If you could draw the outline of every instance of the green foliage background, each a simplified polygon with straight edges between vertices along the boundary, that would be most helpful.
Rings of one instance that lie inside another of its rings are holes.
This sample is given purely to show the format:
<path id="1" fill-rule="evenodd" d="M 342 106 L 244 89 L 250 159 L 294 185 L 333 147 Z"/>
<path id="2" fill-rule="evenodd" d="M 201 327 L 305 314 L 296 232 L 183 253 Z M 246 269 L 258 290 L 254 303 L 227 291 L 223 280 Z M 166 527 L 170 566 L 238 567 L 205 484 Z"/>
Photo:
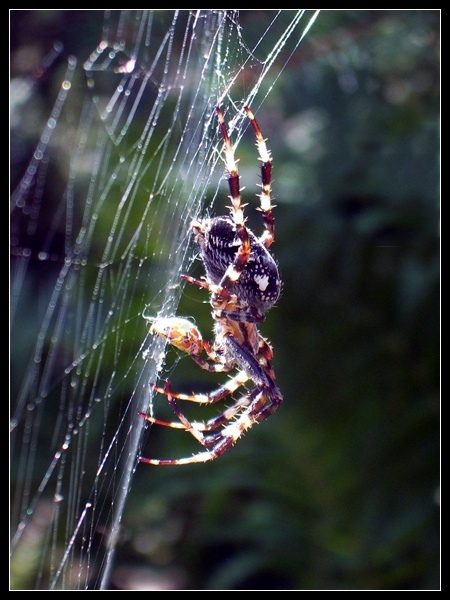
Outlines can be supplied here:
<path id="1" fill-rule="evenodd" d="M 217 462 L 178 468 L 138 467 L 123 524 L 123 534 L 111 580 L 113 588 L 146 586 L 191 589 L 438 589 L 440 584 L 439 482 L 440 478 L 439 409 L 440 259 L 438 233 L 439 211 L 440 11 L 324 10 L 279 79 L 256 117 L 273 153 L 277 239 L 273 248 L 285 282 L 282 297 L 261 328 L 274 346 L 277 381 L 285 400 L 276 415 L 256 428 Z M 188 439 L 178 432 L 153 428 L 144 453 L 151 457 L 183 456 L 193 451 Z M 209 390 L 218 380 L 196 371 L 187 357 L 181 359 L 174 374 L 176 390 Z M 250 203 L 258 177 L 252 141 L 239 146 L 240 166 Z M 212 328 L 208 309 L 191 288 L 184 295 L 179 314 L 194 315 L 205 334 Z M 259 37 L 269 19 L 268 11 L 242 11 L 243 35 Z M 25 11 L 12 21 L 12 57 L 24 44 L 24 24 L 30 25 L 37 11 Z M 55 11 L 45 34 L 50 39 L 68 21 L 71 11 Z M 83 58 L 93 45 L 88 29 L 76 39 L 77 50 Z"/>

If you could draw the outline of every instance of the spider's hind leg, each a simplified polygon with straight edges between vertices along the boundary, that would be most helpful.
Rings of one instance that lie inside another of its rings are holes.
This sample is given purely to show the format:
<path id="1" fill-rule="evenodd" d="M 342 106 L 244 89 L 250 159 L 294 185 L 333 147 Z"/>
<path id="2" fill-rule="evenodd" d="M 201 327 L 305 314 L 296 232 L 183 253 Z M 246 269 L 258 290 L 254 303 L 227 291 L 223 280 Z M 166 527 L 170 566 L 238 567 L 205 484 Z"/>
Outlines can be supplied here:
<path id="1" fill-rule="evenodd" d="M 225 145 L 225 167 L 229 174 L 228 181 L 231 202 L 230 213 L 236 228 L 236 235 L 240 241 L 240 245 L 233 262 L 228 267 L 218 286 L 220 295 L 226 298 L 226 294 L 234 282 L 238 280 L 248 261 L 251 252 L 249 235 L 246 226 L 240 192 L 240 179 L 233 149 L 228 134 L 223 115 L 220 109 L 217 106 L 216 110 L 220 127 Z"/>
<path id="2" fill-rule="evenodd" d="M 271 192 L 272 158 L 271 153 L 267 148 L 265 139 L 263 137 L 258 124 L 251 110 L 247 107 L 244 108 L 255 133 L 256 139 L 256 143 L 261 163 L 261 194 L 259 195 L 260 201 L 260 211 L 262 212 L 265 231 L 260 240 L 267 249 L 273 243 L 275 235 L 274 228 L 274 218 L 272 213 Z"/>

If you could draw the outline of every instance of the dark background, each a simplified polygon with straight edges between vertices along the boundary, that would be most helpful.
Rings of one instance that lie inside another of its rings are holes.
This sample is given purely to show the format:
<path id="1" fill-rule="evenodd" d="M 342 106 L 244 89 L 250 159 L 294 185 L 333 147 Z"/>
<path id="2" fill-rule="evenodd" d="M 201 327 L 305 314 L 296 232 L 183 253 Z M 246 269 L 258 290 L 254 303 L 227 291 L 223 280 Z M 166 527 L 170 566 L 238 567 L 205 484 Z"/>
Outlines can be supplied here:
<path id="1" fill-rule="evenodd" d="M 440 281 L 439 223 L 440 11 L 402 11 L 339 10 L 322 12 L 267 98 L 257 118 L 273 154 L 275 210 L 277 238 L 273 248 L 283 276 L 283 295 L 261 328 L 274 347 L 277 382 L 285 398 L 277 414 L 247 434 L 230 452 L 210 464 L 171 468 L 139 467 L 133 482 L 111 580 L 112 587 L 130 589 L 438 589 L 440 585 L 439 526 L 440 445 L 439 441 Z M 103 15 L 100 11 L 11 11 L 11 76 L 22 74 L 28 67 L 26 52 L 44 56 L 56 39 L 63 42 L 66 54 L 75 54 L 82 62 L 98 42 Z M 189 455 L 192 447 L 181 433 L 154 428 L 145 453 L 157 457 Z M 176 373 L 176 389 L 203 391 L 217 385 L 218 376 L 208 378 L 185 357 L 180 360 Z M 243 11 L 240 18 L 249 48 L 269 23 L 269 11 Z M 194 314 L 204 333 L 211 328 L 209 313 L 191 290 L 184 295 L 179 314 Z M 27 162 L 26 148 L 12 141 L 12 188 Z M 240 166 L 253 167 L 256 159 L 253 143 L 248 141 L 239 147 Z M 243 182 L 251 201 L 258 174 L 255 167 L 253 180 Z M 45 102 L 45 87 L 41 86 L 39 101 Z M 49 93 L 48 108 L 55 97 Z"/>

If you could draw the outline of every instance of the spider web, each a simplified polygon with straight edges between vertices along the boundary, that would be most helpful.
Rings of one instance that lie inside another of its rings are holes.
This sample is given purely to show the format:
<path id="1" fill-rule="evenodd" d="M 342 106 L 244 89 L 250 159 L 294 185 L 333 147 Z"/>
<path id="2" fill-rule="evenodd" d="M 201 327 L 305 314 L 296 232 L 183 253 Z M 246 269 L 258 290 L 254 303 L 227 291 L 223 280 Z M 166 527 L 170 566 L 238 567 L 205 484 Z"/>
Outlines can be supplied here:
<path id="1" fill-rule="evenodd" d="M 156 382 L 165 360 L 164 340 L 150 335 L 143 315 L 168 316 L 176 314 L 181 294 L 180 273 L 188 272 L 195 255 L 191 242 L 190 220 L 211 210 L 223 172 L 222 145 L 215 120 L 215 105 L 224 106 L 233 140 L 237 142 L 247 122 L 241 107 L 248 104 L 256 114 L 317 15 L 306 11 L 271 11 L 267 28 L 252 42 L 236 11 L 112 11 L 104 13 L 98 43 L 87 57 L 66 56 L 62 45 L 56 42 L 33 77 L 15 77 L 11 82 L 11 151 L 29 139 L 41 82 L 52 81 L 54 102 L 50 113 L 42 115 L 44 126 L 33 126 L 38 135 L 18 180 L 12 171 L 11 232 L 11 434 L 12 485 L 11 518 L 13 588 L 20 571 L 33 589 L 107 589 L 118 532 L 140 452 L 146 422 L 137 414 L 152 407 L 150 382 Z M 99 530 L 104 532 L 101 545 L 97 540 Z"/>

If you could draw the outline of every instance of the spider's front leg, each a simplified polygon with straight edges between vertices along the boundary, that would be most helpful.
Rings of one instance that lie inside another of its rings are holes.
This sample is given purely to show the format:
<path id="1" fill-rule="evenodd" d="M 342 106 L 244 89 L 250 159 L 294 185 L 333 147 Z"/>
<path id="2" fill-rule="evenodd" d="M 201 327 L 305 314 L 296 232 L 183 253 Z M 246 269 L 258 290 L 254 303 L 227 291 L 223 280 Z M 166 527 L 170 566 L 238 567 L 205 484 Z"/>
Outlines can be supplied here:
<path id="1" fill-rule="evenodd" d="M 157 318 L 152 321 L 151 332 L 158 335 L 180 350 L 187 353 L 201 368 L 213 372 L 228 372 L 235 366 L 233 361 L 222 353 L 217 352 L 203 339 L 199 330 L 192 322 L 185 318 L 177 317 L 169 317 L 167 318 Z M 204 404 L 210 404 L 218 402 L 231 394 L 247 382 L 249 378 L 244 371 L 240 371 L 216 390 L 208 394 L 172 394 L 174 398 Z M 155 391 L 162 394 L 166 394 L 165 390 L 153 384 Z M 206 353 L 208 360 L 201 357 L 202 351 Z M 146 419 L 155 422 L 152 418 Z"/>
<path id="2" fill-rule="evenodd" d="M 180 424 L 168 423 L 152 420 L 152 422 L 183 429 L 189 433 L 203 446 L 210 449 L 185 458 L 177 459 L 150 459 L 142 456 L 138 459 L 143 463 L 158 466 L 181 465 L 211 461 L 219 457 L 225 452 L 242 436 L 244 432 L 257 422 L 249 416 L 250 407 L 263 405 L 264 401 L 259 390 L 255 388 L 250 392 L 242 397 L 237 403 L 220 415 L 204 423 L 190 422 L 179 409 L 170 388 L 169 382 L 166 381 L 165 393 L 174 412 L 180 420 Z M 220 431 L 212 433 L 203 433 L 217 430 L 222 424 L 226 424 Z M 229 422 L 242 410 L 242 414 L 235 420 Z"/>
<path id="3" fill-rule="evenodd" d="M 157 392 L 166 396 L 168 401 L 179 420 L 178 422 L 170 422 L 161 420 L 140 411 L 139 415 L 152 424 L 156 424 L 176 429 L 181 429 L 186 430 L 187 419 L 181 413 L 177 405 L 176 400 L 181 400 L 209 404 L 215 403 L 224 398 L 230 395 L 247 382 L 248 378 L 244 372 L 240 372 L 222 387 L 207 396 L 198 394 L 188 395 L 171 392 L 169 380 L 166 380 L 164 389 L 156 386 L 152 386 Z M 197 431 L 209 432 L 218 429 L 220 426 L 234 418 L 237 413 L 238 413 L 249 404 L 249 398 L 248 394 L 244 394 L 241 398 L 228 408 L 224 410 L 221 414 L 206 421 L 198 421 L 190 422 L 189 431 L 192 427 Z"/>
<path id="4" fill-rule="evenodd" d="M 210 344 L 203 339 L 199 330 L 189 319 L 178 317 L 159 317 L 161 318 L 147 319 L 153 321 L 150 329 L 151 333 L 157 334 L 178 349 L 186 353 L 203 369 L 213 372 L 229 372 L 234 365 L 222 355 L 211 348 Z M 203 352 L 206 356 L 206 359 L 202 357 Z"/>
<path id="5" fill-rule="evenodd" d="M 166 393 L 173 410 L 180 420 L 181 428 L 190 433 L 206 450 L 185 458 L 173 459 L 151 459 L 141 456 L 139 460 L 143 463 L 158 466 L 175 466 L 212 461 L 219 457 L 235 444 L 246 431 L 266 418 L 275 411 L 281 401 L 281 395 L 271 398 L 267 391 L 256 386 L 238 402 L 236 406 L 229 409 L 229 415 L 225 419 L 225 413 L 216 418 L 213 426 L 191 422 L 180 411 L 170 391 L 170 387 L 166 383 Z M 220 431 L 206 435 L 202 432 L 215 429 L 225 422 L 226 424 Z M 231 417 L 237 415 L 234 420 L 230 422 Z"/>

